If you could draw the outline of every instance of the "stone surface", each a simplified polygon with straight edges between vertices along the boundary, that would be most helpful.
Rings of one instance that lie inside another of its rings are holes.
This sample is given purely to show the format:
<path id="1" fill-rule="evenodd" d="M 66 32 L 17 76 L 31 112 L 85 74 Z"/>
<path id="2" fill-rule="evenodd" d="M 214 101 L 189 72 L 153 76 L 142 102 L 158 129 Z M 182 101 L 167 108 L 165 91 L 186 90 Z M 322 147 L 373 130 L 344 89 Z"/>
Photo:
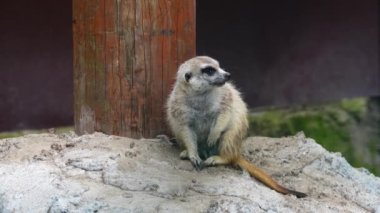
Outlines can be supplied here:
<path id="1" fill-rule="evenodd" d="M 176 146 L 156 139 L 145 139 L 137 140 L 98 133 L 80 136 L 71 133 L 62 135 L 48 134 L 37 134 L 16 138 L 0 140 L 0 212 L 173 212 L 380 212 L 380 178 L 374 176 L 364 169 L 357 169 L 350 166 L 340 154 L 328 152 L 311 139 L 307 139 L 301 134 L 291 137 L 277 139 L 273 138 L 253 137 L 247 139 L 244 146 L 244 156 L 266 171 L 282 184 L 289 188 L 308 193 L 308 197 L 300 199 L 290 195 L 282 195 L 268 188 L 250 177 L 247 173 L 232 167 L 221 167 L 207 168 L 199 172 L 194 170 L 189 162 L 180 160 L 178 156 L 180 151 Z"/>

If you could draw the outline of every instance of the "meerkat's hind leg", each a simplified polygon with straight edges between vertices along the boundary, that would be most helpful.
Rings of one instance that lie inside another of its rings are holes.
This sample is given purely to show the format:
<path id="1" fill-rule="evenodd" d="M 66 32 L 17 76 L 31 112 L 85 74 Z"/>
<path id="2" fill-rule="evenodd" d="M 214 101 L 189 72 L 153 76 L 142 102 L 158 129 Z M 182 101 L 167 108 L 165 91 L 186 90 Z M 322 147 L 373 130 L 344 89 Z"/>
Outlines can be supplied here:
<path id="1" fill-rule="evenodd" d="M 217 155 L 213 155 L 215 156 L 211 156 L 204 161 L 203 161 L 201 165 L 201 169 L 205 168 L 206 167 L 217 166 L 221 165 L 225 165 L 230 164 L 230 161 L 225 158 L 222 158 L 224 157 Z"/>

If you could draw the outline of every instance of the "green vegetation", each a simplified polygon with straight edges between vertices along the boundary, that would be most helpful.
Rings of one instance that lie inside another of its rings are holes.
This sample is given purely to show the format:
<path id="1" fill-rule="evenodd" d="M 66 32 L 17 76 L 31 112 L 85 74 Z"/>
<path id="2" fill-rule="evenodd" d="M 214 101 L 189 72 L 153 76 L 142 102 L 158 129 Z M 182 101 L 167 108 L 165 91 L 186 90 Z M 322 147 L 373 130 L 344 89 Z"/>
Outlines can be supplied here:
<path id="1" fill-rule="evenodd" d="M 380 176 L 380 165 L 375 165 L 380 157 L 377 150 L 380 144 L 380 122 L 370 122 L 372 116 L 367 109 L 369 99 L 363 98 L 344 100 L 338 102 L 315 106 L 306 106 L 283 109 L 273 109 L 262 112 L 253 112 L 250 116 L 250 135 L 256 135 L 274 137 L 281 137 L 295 134 L 303 130 L 306 136 L 314 139 L 329 151 L 340 152 L 354 167 L 365 167 L 375 174 Z M 356 146 L 365 146 L 357 151 Z M 357 141 L 359 136 L 361 141 Z"/>

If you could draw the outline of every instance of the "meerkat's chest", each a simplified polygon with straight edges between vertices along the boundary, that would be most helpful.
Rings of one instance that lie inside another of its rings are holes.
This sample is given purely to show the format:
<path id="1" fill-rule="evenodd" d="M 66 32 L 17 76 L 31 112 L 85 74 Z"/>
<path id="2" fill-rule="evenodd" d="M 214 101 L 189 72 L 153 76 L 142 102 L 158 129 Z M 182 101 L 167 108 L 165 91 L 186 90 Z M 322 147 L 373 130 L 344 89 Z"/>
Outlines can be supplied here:
<path id="1" fill-rule="evenodd" d="M 188 105 L 189 113 L 188 118 L 189 126 L 197 136 L 197 139 L 198 143 L 206 143 L 210 130 L 215 124 L 217 118 L 219 114 L 219 106 L 217 102 L 212 102 L 212 100 L 208 100 L 204 99 L 203 101 L 192 102 L 190 103 L 193 103 Z"/>
<path id="2" fill-rule="evenodd" d="M 196 110 L 195 112 L 194 110 L 194 115 L 190 121 L 189 126 L 195 134 L 196 135 L 196 139 L 198 151 L 198 153 L 201 158 L 205 160 L 206 159 L 210 156 L 215 155 L 218 153 L 218 143 L 213 146 L 209 147 L 207 140 L 211 130 L 214 126 L 218 115 L 217 112 L 211 111 L 200 111 Z"/>
<path id="3" fill-rule="evenodd" d="M 203 133 L 208 135 L 208 133 L 212 127 L 215 123 L 218 113 L 217 111 L 210 111 L 192 110 L 191 115 L 189 121 L 189 125 L 198 135 Z"/>

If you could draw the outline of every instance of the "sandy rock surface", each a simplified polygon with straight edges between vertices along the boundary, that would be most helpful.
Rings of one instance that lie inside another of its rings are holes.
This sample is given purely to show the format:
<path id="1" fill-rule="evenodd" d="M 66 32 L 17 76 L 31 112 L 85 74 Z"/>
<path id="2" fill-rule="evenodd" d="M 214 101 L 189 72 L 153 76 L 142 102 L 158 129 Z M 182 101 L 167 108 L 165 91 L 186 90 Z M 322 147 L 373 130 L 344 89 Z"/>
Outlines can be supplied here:
<path id="1" fill-rule="evenodd" d="M 221 167 L 207 168 L 199 172 L 194 170 L 189 162 L 180 160 L 178 156 L 180 151 L 176 146 L 156 139 L 145 139 L 137 140 L 98 133 L 80 136 L 71 133 L 62 135 L 48 134 L 36 134 L 17 138 L 0 140 L 0 212 L 173 212 L 380 212 L 380 178 L 374 176 L 364 169 L 357 169 L 350 166 L 340 154 L 328 152 L 311 139 L 306 139 L 302 134 L 292 137 L 278 139 L 259 137 L 252 137 L 247 139 L 244 146 L 246 157 L 271 175 L 282 184 L 289 188 L 308 193 L 308 197 L 300 199 L 290 195 L 282 195 L 268 188 L 250 177 L 247 173 L 233 167 Z"/>

